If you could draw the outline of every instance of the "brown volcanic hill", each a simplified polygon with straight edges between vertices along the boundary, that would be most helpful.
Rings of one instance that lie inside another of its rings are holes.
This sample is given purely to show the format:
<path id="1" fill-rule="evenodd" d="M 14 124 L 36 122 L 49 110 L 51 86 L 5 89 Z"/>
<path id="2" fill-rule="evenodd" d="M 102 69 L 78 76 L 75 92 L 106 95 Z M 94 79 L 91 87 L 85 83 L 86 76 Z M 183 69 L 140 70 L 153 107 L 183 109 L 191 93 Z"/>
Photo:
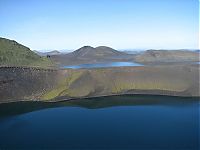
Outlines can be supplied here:
<path id="1" fill-rule="evenodd" d="M 100 47 L 96 47 L 96 51 L 99 52 L 100 50 L 100 53 L 104 53 L 102 54 L 108 56 L 112 55 L 113 57 L 113 55 L 117 56 L 121 55 L 125 55 L 125 53 L 124 52 L 120 52 L 112 48 L 105 46 L 98 46 Z"/>
<path id="2" fill-rule="evenodd" d="M 120 52 L 109 47 L 103 46 L 101 46 L 94 48 L 90 46 L 84 46 L 75 51 L 70 54 L 71 55 L 75 57 L 84 58 L 94 58 L 107 57 L 111 57 L 116 56 L 123 55 L 126 53 Z"/>
<path id="3" fill-rule="evenodd" d="M 100 46 L 95 48 L 90 46 L 84 46 L 73 52 L 63 55 L 52 56 L 51 59 L 59 64 L 69 65 L 89 63 L 95 63 L 107 61 L 112 61 L 117 59 L 118 60 L 123 57 L 123 58 L 128 55 L 128 54 L 121 52 L 118 51 L 109 47 L 104 46 Z"/>

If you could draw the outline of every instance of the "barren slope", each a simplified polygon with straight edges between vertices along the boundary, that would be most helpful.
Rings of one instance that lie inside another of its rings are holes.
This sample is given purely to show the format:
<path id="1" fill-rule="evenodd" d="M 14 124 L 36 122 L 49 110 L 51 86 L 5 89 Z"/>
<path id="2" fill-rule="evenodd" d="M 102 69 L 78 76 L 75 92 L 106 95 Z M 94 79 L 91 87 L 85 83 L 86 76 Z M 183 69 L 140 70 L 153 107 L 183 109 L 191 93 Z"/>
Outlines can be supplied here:
<path id="1" fill-rule="evenodd" d="M 3 102 L 25 100 L 56 101 L 66 99 L 102 96 L 126 94 L 148 94 L 161 95 L 184 96 L 200 96 L 199 89 L 199 65 L 183 65 L 169 66 L 161 65 L 163 66 L 133 67 L 105 68 L 103 69 L 79 69 L 75 70 L 71 69 L 57 70 L 48 70 L 33 68 L 0 68 L 0 98 L 1 96 L 0 103 Z"/>

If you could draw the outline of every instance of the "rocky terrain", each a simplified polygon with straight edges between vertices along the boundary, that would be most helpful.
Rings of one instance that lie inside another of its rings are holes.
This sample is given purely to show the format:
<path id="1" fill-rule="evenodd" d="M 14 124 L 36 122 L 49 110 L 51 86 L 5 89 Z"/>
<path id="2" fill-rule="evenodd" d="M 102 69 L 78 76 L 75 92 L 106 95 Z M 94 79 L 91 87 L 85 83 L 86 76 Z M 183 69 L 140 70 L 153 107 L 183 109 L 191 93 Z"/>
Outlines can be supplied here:
<path id="1" fill-rule="evenodd" d="M 53 101 L 65 100 L 89 97 L 95 97 L 112 95 L 131 94 L 143 94 L 164 95 L 194 97 L 200 96 L 199 91 L 199 65 L 166 66 L 162 65 L 162 66 L 123 67 L 98 69 L 76 69 L 78 70 L 68 69 L 59 70 L 51 69 L 29 68 L 17 67 L 19 68 L 7 67 L 0 67 L 0 103 L 15 101 L 29 100 L 46 101 L 44 102 Z"/>

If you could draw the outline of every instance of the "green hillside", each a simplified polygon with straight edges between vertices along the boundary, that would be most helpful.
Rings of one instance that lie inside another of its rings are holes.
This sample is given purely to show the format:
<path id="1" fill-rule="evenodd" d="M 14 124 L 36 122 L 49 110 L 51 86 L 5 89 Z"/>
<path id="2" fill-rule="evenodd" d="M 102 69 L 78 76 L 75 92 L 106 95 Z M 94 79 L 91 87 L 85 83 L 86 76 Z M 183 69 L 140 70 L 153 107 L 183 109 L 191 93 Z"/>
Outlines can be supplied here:
<path id="1" fill-rule="evenodd" d="M 15 41 L 3 38 L 0 38 L 0 65 L 4 65 L 21 66 L 38 66 L 43 67 L 52 66 L 53 64 L 50 60 L 45 57 L 41 57 L 32 51 L 27 47 L 24 46 L 20 44 Z"/>

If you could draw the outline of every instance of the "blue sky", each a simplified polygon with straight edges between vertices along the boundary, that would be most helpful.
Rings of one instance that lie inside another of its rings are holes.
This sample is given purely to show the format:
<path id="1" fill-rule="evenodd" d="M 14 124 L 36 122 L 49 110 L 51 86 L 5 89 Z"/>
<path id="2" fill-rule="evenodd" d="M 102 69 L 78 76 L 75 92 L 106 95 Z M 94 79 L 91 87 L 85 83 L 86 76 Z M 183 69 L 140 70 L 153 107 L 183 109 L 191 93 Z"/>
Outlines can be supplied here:
<path id="1" fill-rule="evenodd" d="M 85 45 L 90 45 L 95 47 L 100 45 L 104 45 L 112 47 L 116 49 L 165 49 L 178 49 L 185 48 L 196 49 L 198 48 L 199 22 L 199 0 L 0 0 L 0 36 L 6 38 L 13 39 L 33 49 L 45 50 L 50 49 L 76 49 Z"/>

